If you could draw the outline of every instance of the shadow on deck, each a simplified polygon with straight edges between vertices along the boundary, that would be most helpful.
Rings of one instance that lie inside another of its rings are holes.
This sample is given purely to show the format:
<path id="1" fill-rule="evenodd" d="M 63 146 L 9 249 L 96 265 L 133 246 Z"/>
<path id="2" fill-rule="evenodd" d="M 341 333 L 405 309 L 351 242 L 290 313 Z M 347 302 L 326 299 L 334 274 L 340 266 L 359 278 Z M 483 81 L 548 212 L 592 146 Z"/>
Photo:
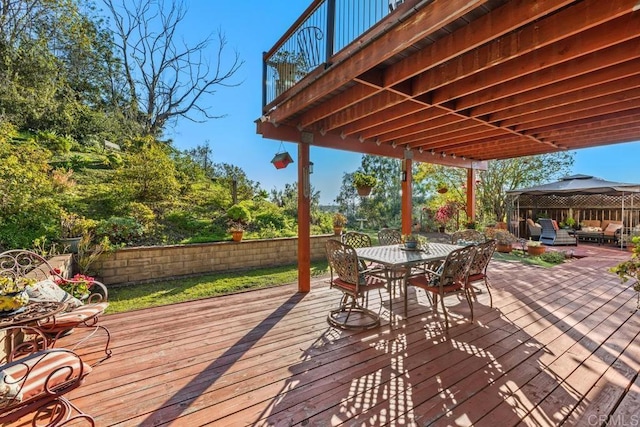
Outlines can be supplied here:
<path id="1" fill-rule="evenodd" d="M 472 324 L 466 303 L 450 298 L 451 330 L 446 335 L 442 317 L 433 311 L 424 294 L 409 289 L 410 313 L 405 320 L 400 295 L 393 305 L 395 313 L 388 313 L 387 294 L 383 293 L 383 326 L 367 331 L 343 331 L 329 327 L 325 319 L 329 309 L 337 305 L 341 294 L 328 288 L 326 279 L 314 280 L 310 294 L 297 294 L 295 284 L 104 317 L 104 321 L 113 333 L 113 357 L 97 367 L 70 396 L 77 405 L 95 417 L 99 426 L 204 425 L 421 425 L 602 425 L 606 415 L 629 426 L 640 411 L 638 371 L 640 367 L 640 318 L 636 310 L 636 296 L 630 284 L 623 284 L 606 270 L 630 254 L 615 249 L 592 246 L 587 257 L 549 269 L 499 262 L 490 264 L 494 301 L 494 308 L 488 307 L 488 295 L 480 293 Z M 379 308 L 379 299 L 369 302 Z"/>

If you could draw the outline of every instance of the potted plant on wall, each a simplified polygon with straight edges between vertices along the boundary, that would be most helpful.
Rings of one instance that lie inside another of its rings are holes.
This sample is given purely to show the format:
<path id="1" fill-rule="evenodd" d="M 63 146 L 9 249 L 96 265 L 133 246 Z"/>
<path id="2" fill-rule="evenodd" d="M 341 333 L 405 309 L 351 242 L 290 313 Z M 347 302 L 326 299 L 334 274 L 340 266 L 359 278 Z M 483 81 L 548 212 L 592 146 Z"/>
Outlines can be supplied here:
<path id="1" fill-rule="evenodd" d="M 353 176 L 353 183 L 357 190 L 360 196 L 368 196 L 371 192 L 372 188 L 377 184 L 377 179 L 372 175 L 366 174 L 362 172 L 355 172 Z"/>
<path id="2" fill-rule="evenodd" d="M 68 248 L 70 252 L 74 254 L 78 252 L 78 246 L 83 236 L 88 230 L 87 220 L 83 217 L 73 213 L 62 211 L 60 219 L 61 232 L 59 240 L 63 247 Z"/>
<path id="3" fill-rule="evenodd" d="M 335 213 L 333 217 L 333 221 L 334 235 L 341 235 L 343 229 L 347 222 L 347 217 L 340 213 Z"/>
<path id="4" fill-rule="evenodd" d="M 227 216 L 229 219 L 229 229 L 232 235 L 233 241 L 242 241 L 244 231 L 246 226 L 250 220 L 250 214 L 248 209 L 241 205 L 237 204 L 230 207 L 227 211 Z"/>

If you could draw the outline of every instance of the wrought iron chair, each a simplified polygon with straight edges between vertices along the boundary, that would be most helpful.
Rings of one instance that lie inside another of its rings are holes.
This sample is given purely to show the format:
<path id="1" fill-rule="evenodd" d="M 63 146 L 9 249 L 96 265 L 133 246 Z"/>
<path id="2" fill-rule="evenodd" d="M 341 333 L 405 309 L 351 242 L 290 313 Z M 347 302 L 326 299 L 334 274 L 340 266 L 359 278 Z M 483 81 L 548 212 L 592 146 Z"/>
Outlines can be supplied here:
<path id="1" fill-rule="evenodd" d="M 378 239 L 380 245 L 387 245 L 402 244 L 402 235 L 400 231 L 396 229 L 388 228 L 383 228 L 378 231 Z M 392 288 L 394 297 L 396 286 L 402 291 L 403 287 L 399 285 L 407 272 L 406 269 L 397 269 L 390 272 L 391 280 L 394 285 Z"/>
<path id="2" fill-rule="evenodd" d="M 477 245 L 476 248 L 477 252 L 470 267 L 467 284 L 475 294 L 478 290 L 472 285 L 477 282 L 484 282 L 486 288 L 490 298 L 490 307 L 492 307 L 492 295 L 490 289 L 490 283 L 487 274 L 487 268 L 497 247 L 497 241 L 492 239 Z"/>
<path id="3" fill-rule="evenodd" d="M 383 228 L 378 231 L 378 239 L 380 245 L 385 245 L 402 244 L 402 235 L 400 231 L 396 229 L 387 228 Z"/>
<path id="4" fill-rule="evenodd" d="M 371 237 L 367 234 L 355 231 L 349 231 L 341 235 L 341 242 L 354 248 L 371 247 L 372 245 Z M 361 266 L 366 269 L 370 266 L 370 262 L 369 264 L 363 260 L 360 260 Z"/>
<path id="5" fill-rule="evenodd" d="M 482 243 L 486 241 L 486 237 L 482 232 L 472 229 L 465 229 L 467 230 L 462 230 L 452 233 L 451 238 L 451 243 L 456 244 L 460 242 L 471 243 Z"/>
<path id="6" fill-rule="evenodd" d="M 303 55 L 307 74 L 324 62 L 322 55 L 321 43 L 324 37 L 323 31 L 319 27 L 313 26 L 306 26 L 299 30 L 296 35 L 299 52 L 300 51 Z"/>
<path id="7" fill-rule="evenodd" d="M 354 231 L 348 231 L 341 236 L 342 243 L 346 244 L 355 248 L 367 247 L 371 247 L 372 245 L 371 237 L 365 233 Z"/>
<path id="8" fill-rule="evenodd" d="M 101 329 L 106 335 L 106 341 L 104 349 L 105 355 L 98 363 L 111 356 L 112 352 L 109 348 L 110 340 L 110 331 L 104 326 L 99 324 L 99 318 L 104 312 L 108 306 L 108 292 L 106 286 L 98 281 L 93 281 L 88 293 L 80 299 L 74 297 L 60 288 L 59 284 L 65 285 L 72 291 L 83 282 L 66 279 L 50 265 L 48 261 L 34 252 L 23 250 L 10 250 L 0 254 L 0 276 L 21 277 L 29 277 L 39 281 L 32 289 L 28 289 L 30 299 L 43 301 L 54 300 L 70 304 L 68 310 L 39 322 L 39 328 L 46 333 L 50 348 L 54 347 L 59 338 L 66 335 L 75 328 L 88 328 L 92 329 L 91 333 L 77 342 L 70 350 L 75 350 L 79 345 L 87 341 Z"/>
<path id="9" fill-rule="evenodd" d="M 366 296 L 369 291 L 378 289 L 382 301 L 382 289 L 387 289 L 387 282 L 378 269 L 362 269 L 362 265 L 354 248 L 339 241 L 330 239 L 326 242 L 325 249 L 330 268 L 330 287 L 340 290 L 343 294 L 339 307 L 331 311 L 327 318 L 328 323 L 333 326 L 345 329 L 365 329 L 375 327 L 380 324 L 380 315 L 360 304 L 359 300 Z M 350 323 L 350 318 L 356 320 Z M 390 298 L 390 312 L 392 310 Z"/>
<path id="10" fill-rule="evenodd" d="M 473 321 L 473 306 L 471 298 L 471 291 L 467 285 L 470 267 L 473 262 L 477 250 L 474 244 L 453 251 L 448 255 L 441 267 L 437 270 L 427 270 L 425 274 L 412 277 L 408 280 L 408 285 L 423 289 L 432 295 L 434 308 L 437 313 L 437 308 L 438 298 L 440 298 L 441 305 L 445 318 L 446 329 L 448 330 L 449 326 L 448 317 L 444 302 L 444 296 L 463 293 L 470 308 L 471 316 L 471 321 Z"/>
<path id="11" fill-rule="evenodd" d="M 0 340 L 8 350 L 7 354 L 0 362 L 0 424 L 7 425 L 33 413 L 32 425 L 58 426 L 69 423 L 75 425 L 81 420 L 94 427 L 95 423 L 91 416 L 84 413 L 64 397 L 65 394 L 80 386 L 87 374 L 91 372 L 91 367 L 82 361 L 80 357 L 71 350 L 60 348 L 48 349 L 46 337 L 37 329 L 28 327 L 12 326 L 0 330 L 2 336 Z M 17 344 L 13 341 L 18 336 L 22 337 Z"/>

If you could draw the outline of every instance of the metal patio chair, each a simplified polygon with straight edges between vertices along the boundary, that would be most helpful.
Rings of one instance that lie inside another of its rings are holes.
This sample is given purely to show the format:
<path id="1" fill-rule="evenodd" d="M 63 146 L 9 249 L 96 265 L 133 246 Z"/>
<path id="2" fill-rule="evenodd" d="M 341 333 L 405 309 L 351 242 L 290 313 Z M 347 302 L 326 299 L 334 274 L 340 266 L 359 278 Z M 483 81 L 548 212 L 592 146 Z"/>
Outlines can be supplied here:
<path id="1" fill-rule="evenodd" d="M 470 268 L 477 251 L 476 246 L 470 245 L 453 251 L 448 255 L 441 267 L 436 270 L 427 269 L 425 274 L 420 275 L 409 278 L 408 285 L 416 287 L 424 290 L 431 294 L 433 303 L 434 310 L 437 312 L 438 299 L 440 299 L 441 306 L 444 313 L 446 329 L 448 330 L 449 326 L 448 317 L 444 302 L 444 298 L 449 295 L 458 294 L 464 294 L 470 309 L 471 315 L 471 321 L 473 321 L 473 306 L 470 289 L 467 285 Z"/>
<path id="2" fill-rule="evenodd" d="M 358 257 L 354 248 L 339 241 L 331 239 L 324 244 L 330 268 L 330 287 L 340 290 L 343 294 L 339 307 L 330 311 L 327 320 L 330 325 L 345 329 L 365 329 L 375 327 L 381 323 L 379 314 L 362 305 L 359 300 L 366 299 L 368 292 L 378 289 L 382 301 L 382 289 L 387 289 L 387 281 L 383 274 L 377 269 L 363 269 L 361 261 Z M 390 300 L 390 312 L 391 310 L 391 298 Z"/>

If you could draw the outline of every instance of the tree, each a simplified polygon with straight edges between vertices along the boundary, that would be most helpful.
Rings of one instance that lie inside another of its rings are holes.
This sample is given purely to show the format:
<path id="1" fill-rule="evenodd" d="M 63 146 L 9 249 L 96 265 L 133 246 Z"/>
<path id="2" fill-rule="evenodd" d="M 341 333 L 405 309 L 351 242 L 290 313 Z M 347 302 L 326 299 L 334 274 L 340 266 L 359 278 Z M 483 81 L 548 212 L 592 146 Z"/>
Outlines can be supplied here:
<path id="1" fill-rule="evenodd" d="M 134 129 L 121 113 L 124 104 L 118 61 L 114 56 L 110 34 L 104 30 L 102 20 L 93 15 L 94 10 L 88 0 L 6 0 L 0 3 L 0 82 L 0 104 L 5 115 L 20 129 L 53 130 L 61 134 L 68 134 L 81 141 L 90 137 L 100 142 L 107 136 L 112 140 Z"/>
<path id="2" fill-rule="evenodd" d="M 505 221 L 507 210 L 506 191 L 552 181 L 569 173 L 574 160 L 571 152 L 557 153 L 516 158 L 503 160 L 489 161 L 487 170 L 479 172 L 477 176 L 479 180 L 476 189 L 476 197 L 478 212 L 488 220 L 499 221 Z M 466 170 L 461 168 L 454 168 L 424 163 L 420 165 L 414 178 L 433 193 L 437 187 L 444 184 L 450 190 L 444 195 L 433 196 L 436 203 L 441 204 L 445 201 L 456 201 L 463 210 L 466 206 Z"/>
<path id="3" fill-rule="evenodd" d="M 140 148 L 127 155 L 124 167 L 118 173 L 119 180 L 123 192 L 129 194 L 131 200 L 151 205 L 156 205 L 161 202 L 170 201 L 178 194 L 179 188 L 174 164 L 167 152 L 167 148 L 158 142 L 148 139 Z"/>
<path id="4" fill-rule="evenodd" d="M 59 209 L 49 163 L 51 153 L 41 149 L 33 140 L 21 141 L 13 139 L 16 135 L 15 128 L 0 118 L 0 185 L 2 192 L 0 199 L 0 250 L 11 248 L 29 247 L 35 239 L 46 235 L 49 231 L 57 226 Z"/>
<path id="5" fill-rule="evenodd" d="M 179 28 L 185 18 L 186 10 L 182 2 L 171 0 L 167 6 L 163 0 L 118 0 L 118 5 L 112 0 L 103 0 L 114 21 L 114 34 L 116 47 L 121 56 L 131 110 L 141 124 L 145 133 L 154 136 L 159 136 L 169 121 L 184 118 L 195 121 L 203 117 L 209 119 L 223 117 L 214 115 L 204 105 L 205 98 L 214 94 L 218 86 L 238 86 L 230 81 L 242 64 L 237 51 L 228 65 L 223 65 L 223 53 L 227 42 L 223 34 L 218 32 L 218 46 L 213 65 L 203 57 L 213 41 L 211 35 L 192 46 L 185 44 L 179 46 L 177 38 L 180 33 Z"/>

